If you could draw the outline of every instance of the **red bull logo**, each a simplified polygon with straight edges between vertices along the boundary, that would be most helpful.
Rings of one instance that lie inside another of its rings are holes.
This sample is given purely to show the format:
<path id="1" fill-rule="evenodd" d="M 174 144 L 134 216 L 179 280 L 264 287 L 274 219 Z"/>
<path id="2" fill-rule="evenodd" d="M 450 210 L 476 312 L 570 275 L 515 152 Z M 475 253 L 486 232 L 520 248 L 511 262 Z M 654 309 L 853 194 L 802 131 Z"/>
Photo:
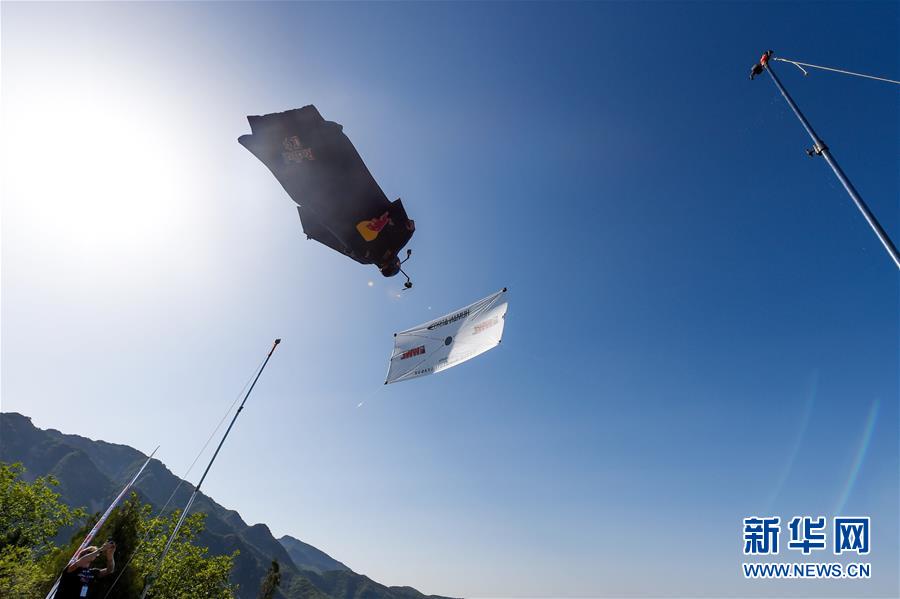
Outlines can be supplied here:
<path id="1" fill-rule="evenodd" d="M 284 139 L 282 143 L 284 150 L 282 156 L 286 163 L 291 162 L 299 163 L 306 160 L 310 161 L 315 159 L 311 148 L 304 147 L 297 136 L 291 136 Z"/>
<path id="2" fill-rule="evenodd" d="M 362 221 L 356 225 L 356 227 L 361 236 L 367 241 L 373 241 L 383 229 L 390 221 L 389 213 L 385 211 L 382 215 L 372 219 Z"/>

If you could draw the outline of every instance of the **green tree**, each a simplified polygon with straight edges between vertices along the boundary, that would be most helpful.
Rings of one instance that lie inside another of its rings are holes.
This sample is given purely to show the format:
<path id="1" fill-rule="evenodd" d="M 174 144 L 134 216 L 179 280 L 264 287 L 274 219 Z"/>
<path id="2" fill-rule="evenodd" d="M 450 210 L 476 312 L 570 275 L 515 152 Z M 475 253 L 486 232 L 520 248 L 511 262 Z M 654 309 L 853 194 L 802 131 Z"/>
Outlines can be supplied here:
<path id="1" fill-rule="evenodd" d="M 34 597 L 41 596 L 43 591 L 48 589 L 53 579 L 45 562 L 46 558 L 35 560 L 29 550 L 17 547 L 7 547 L 0 550 L 0 597 Z"/>
<path id="2" fill-rule="evenodd" d="M 148 597 L 156 599 L 191 599 L 198 597 L 213 599 L 232 599 L 235 595 L 237 588 L 229 583 L 233 561 L 239 552 L 221 556 L 208 556 L 208 548 L 197 546 L 192 542 L 203 531 L 206 514 L 202 513 L 191 514 L 185 519 L 159 571 L 157 567 L 164 548 L 180 516 L 179 510 L 161 518 L 150 518 L 150 505 L 143 505 L 140 521 L 140 537 L 148 537 L 134 555 L 132 566 L 144 581 L 153 581 Z"/>
<path id="3" fill-rule="evenodd" d="M 21 479 L 24 469 L 20 463 L 8 464 L 0 463 L 0 547 L 16 547 L 29 549 L 35 556 L 43 556 L 56 547 L 51 541 L 63 527 L 71 526 L 75 521 L 86 517 L 83 509 L 72 509 L 59 501 L 60 495 L 52 489 L 60 484 L 53 476 L 37 477 L 31 484 Z"/>
<path id="4" fill-rule="evenodd" d="M 54 578 L 52 567 L 56 547 L 52 541 L 62 528 L 69 526 L 86 516 L 83 509 L 72 509 L 59 501 L 59 494 L 53 490 L 59 483 L 52 477 L 40 477 L 29 483 L 21 479 L 25 469 L 18 463 L 10 464 L 0 463 L 0 597 L 31 597 L 41 595 L 41 590 L 50 586 Z"/>
<path id="5" fill-rule="evenodd" d="M 0 463 L 0 597 L 40 597 L 46 593 L 91 528 L 99 518 L 99 513 L 84 523 L 61 549 L 53 545 L 53 539 L 62 529 L 85 519 L 85 510 L 71 508 L 60 502 L 53 488 L 58 483 L 51 477 L 42 477 L 29 484 L 21 479 L 24 470 L 21 465 Z M 139 596 L 144 584 L 155 572 L 164 546 L 179 517 L 178 512 L 159 518 L 152 517 L 152 506 L 140 502 L 135 492 L 114 510 L 96 537 L 98 544 L 109 538 L 116 542 L 116 572 L 98 582 L 93 594 L 110 599 L 124 599 Z M 198 597 L 213 599 L 234 599 L 236 588 L 229 580 L 236 551 L 230 555 L 209 556 L 207 548 L 193 544 L 204 527 L 205 513 L 198 513 L 187 516 L 147 597 L 158 599 L 191 599 Z M 102 556 L 94 565 L 105 567 Z"/>
<path id="6" fill-rule="evenodd" d="M 116 573 L 97 582 L 94 594 L 107 599 L 132 599 L 139 596 L 147 581 L 152 583 L 147 597 L 153 599 L 192 599 L 198 597 L 213 599 L 233 599 L 236 589 L 229 581 L 234 558 L 238 552 L 223 556 L 209 556 L 207 548 L 193 544 L 202 531 L 206 515 L 202 513 L 191 514 L 184 521 L 161 569 L 157 569 L 163 549 L 180 515 L 178 511 L 162 517 L 153 517 L 153 507 L 140 501 L 136 493 L 132 493 L 112 514 L 99 533 L 97 539 L 116 541 Z M 85 534 L 78 533 L 58 557 L 57 567 L 60 571 Z M 102 567 L 105 563 L 98 561 L 97 566 Z"/>
<path id="7" fill-rule="evenodd" d="M 280 586 L 281 580 L 280 566 L 278 560 L 273 560 L 266 574 L 262 580 L 260 590 L 258 595 L 258 599 L 271 599 L 275 596 L 276 589 Z"/>

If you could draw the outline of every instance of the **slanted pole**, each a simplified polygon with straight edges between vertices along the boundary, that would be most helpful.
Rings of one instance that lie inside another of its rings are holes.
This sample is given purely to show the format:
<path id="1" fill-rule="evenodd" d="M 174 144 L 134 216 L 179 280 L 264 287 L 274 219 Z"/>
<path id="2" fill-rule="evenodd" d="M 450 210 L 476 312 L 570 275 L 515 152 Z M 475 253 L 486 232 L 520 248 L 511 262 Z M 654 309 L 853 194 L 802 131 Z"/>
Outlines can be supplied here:
<path id="1" fill-rule="evenodd" d="M 240 413 L 243 409 L 246 402 L 276 348 L 282 339 L 276 339 L 243 399 L 218 445 L 200 480 L 191 495 L 165 546 L 154 572 L 148 579 L 140 597 L 144 599 L 152 586 L 163 564 L 164 560 L 180 529 L 210 469 Z"/>
<path id="2" fill-rule="evenodd" d="M 814 143 L 813 148 L 806 151 L 811 155 L 821 155 L 831 168 L 885 248 L 899 270 L 900 268 L 900 254 L 890 238 L 836 161 L 825 144 L 817 135 L 810 124 L 786 90 L 772 68 L 769 60 L 765 65 L 765 69 L 799 120 Z"/>

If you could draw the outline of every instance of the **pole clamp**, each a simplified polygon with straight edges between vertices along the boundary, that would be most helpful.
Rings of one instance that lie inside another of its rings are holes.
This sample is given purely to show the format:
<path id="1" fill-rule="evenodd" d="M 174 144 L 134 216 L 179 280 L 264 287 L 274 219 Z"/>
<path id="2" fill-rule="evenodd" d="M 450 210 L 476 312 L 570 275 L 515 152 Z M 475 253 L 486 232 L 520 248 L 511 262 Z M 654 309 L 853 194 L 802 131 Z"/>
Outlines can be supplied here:
<path id="1" fill-rule="evenodd" d="M 813 156 L 821 156 L 824 151 L 828 149 L 824 143 L 817 143 L 813 147 L 805 150 L 808 156 L 812 157 Z"/>

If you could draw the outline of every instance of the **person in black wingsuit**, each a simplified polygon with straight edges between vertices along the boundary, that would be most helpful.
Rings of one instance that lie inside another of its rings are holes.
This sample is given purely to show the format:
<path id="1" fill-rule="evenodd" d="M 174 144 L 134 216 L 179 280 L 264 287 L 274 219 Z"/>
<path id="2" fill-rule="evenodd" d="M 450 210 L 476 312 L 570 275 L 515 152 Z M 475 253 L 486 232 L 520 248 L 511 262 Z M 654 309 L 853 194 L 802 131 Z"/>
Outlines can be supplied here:
<path id="1" fill-rule="evenodd" d="M 325 120 L 312 104 L 301 108 L 258 116 L 247 116 L 252 133 L 239 137 L 238 141 L 261 161 L 273 174 L 296 204 L 303 229 L 308 238 L 319 242 L 362 264 L 374 264 L 386 278 L 402 272 L 399 254 L 415 233 L 415 222 L 408 216 L 400 199 L 389 201 L 340 125 L 335 122 Z"/>

